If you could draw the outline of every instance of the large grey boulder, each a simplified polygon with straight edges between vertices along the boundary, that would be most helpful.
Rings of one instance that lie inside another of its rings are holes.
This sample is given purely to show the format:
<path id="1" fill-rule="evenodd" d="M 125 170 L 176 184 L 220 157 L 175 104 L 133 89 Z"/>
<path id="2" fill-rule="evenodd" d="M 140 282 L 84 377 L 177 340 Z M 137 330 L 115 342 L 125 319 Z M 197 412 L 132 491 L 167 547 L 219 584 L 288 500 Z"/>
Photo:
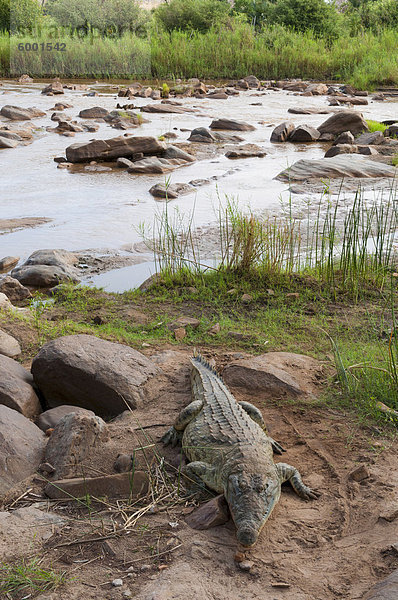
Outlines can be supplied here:
<path id="1" fill-rule="evenodd" d="M 290 167 L 281 172 L 275 179 L 286 182 L 295 181 L 303 181 L 309 179 L 332 178 L 396 178 L 397 172 L 394 167 L 358 156 L 350 154 L 343 154 L 338 156 L 316 160 L 306 159 L 299 160 Z"/>
<path id="2" fill-rule="evenodd" d="M 76 413 L 80 415 L 95 416 L 93 411 L 88 410 L 80 407 L 69 405 L 61 405 L 57 407 L 47 410 L 39 415 L 39 416 L 36 420 L 36 424 L 41 430 L 45 432 L 49 429 L 53 429 L 60 422 L 63 417 L 72 413 Z"/>
<path id="3" fill-rule="evenodd" d="M 346 110 L 335 113 L 317 128 L 320 133 L 330 133 L 334 135 L 338 135 L 346 131 L 350 131 L 354 136 L 369 131 L 369 129 L 367 124 L 361 113 L 359 113 L 352 111 L 344 111 Z"/>
<path id="4" fill-rule="evenodd" d="M 108 161 L 113 161 L 120 157 L 128 158 L 138 153 L 142 153 L 145 155 L 153 155 L 162 154 L 166 147 L 164 143 L 160 142 L 157 138 L 151 136 L 145 137 L 134 136 L 128 137 L 122 136 L 105 140 L 95 140 L 87 142 L 73 144 L 66 148 L 66 157 L 68 162 L 74 163 L 89 162 L 93 160 Z"/>
<path id="5" fill-rule="evenodd" d="M 34 118 L 46 116 L 46 113 L 38 109 L 34 108 L 23 108 L 15 106 L 9 105 L 4 105 L 0 111 L 0 115 L 1 115 L 12 120 L 22 121 L 27 120 Z"/>
<path id="6" fill-rule="evenodd" d="M 76 283 L 79 282 L 79 278 L 68 269 L 62 267 L 43 265 L 23 265 L 13 270 L 11 274 L 13 278 L 17 279 L 23 285 L 41 288 L 53 287 L 61 283 L 72 282 Z"/>
<path id="7" fill-rule="evenodd" d="M 36 416 L 41 412 L 41 405 L 33 387 L 33 376 L 21 365 L 7 356 L 0 354 L 0 404 L 8 407 L 20 413 L 29 418 Z"/>
<path id="8" fill-rule="evenodd" d="M 398 597 L 398 568 L 386 578 L 372 587 L 370 591 L 363 597 L 363 600 L 396 600 Z"/>
<path id="9" fill-rule="evenodd" d="M 18 412 L 4 405 L 0 405 L 0 495 L 4 494 L 16 484 L 30 476 L 35 472 L 42 461 L 45 447 L 47 439 L 41 430 L 28 419 Z"/>
<path id="10" fill-rule="evenodd" d="M 49 463 L 55 470 L 52 477 L 59 479 L 85 475 L 84 468 L 84 462 L 91 454 L 96 452 L 97 447 L 107 441 L 108 435 L 106 423 L 99 416 L 75 413 L 71 413 L 64 416 L 55 427 L 48 442 L 45 452 L 45 462 Z"/>
<path id="11" fill-rule="evenodd" d="M 318 380 L 322 375 L 323 371 L 322 365 L 313 358 L 302 355 L 280 352 L 271 352 L 259 356 L 234 361 L 226 366 L 223 372 L 224 381 L 233 387 L 242 387 L 249 390 L 255 390 L 273 398 L 287 396 L 296 396 L 300 394 L 315 394 Z"/>
<path id="12" fill-rule="evenodd" d="M 110 342 L 88 335 L 73 335 L 59 338 L 44 345 L 32 362 L 32 372 L 35 383 L 44 395 L 50 408 L 64 404 L 80 406 L 88 409 L 103 417 L 114 417 L 129 408 L 135 408 L 139 405 L 143 405 L 145 398 L 144 386 L 148 380 L 160 372 L 153 362 L 137 351 L 127 346 Z"/>
<path id="13" fill-rule="evenodd" d="M 380 131 L 376 131 L 374 132 L 364 133 L 359 136 L 354 142 L 358 145 L 376 145 L 383 144 L 385 140 L 384 134 Z"/>
<path id="14" fill-rule="evenodd" d="M 88 119 L 102 118 L 106 117 L 109 115 L 109 111 L 106 109 L 102 107 L 92 107 L 90 108 L 81 110 L 79 114 L 80 119 L 81 118 L 90 118 Z"/>
<path id="15" fill-rule="evenodd" d="M 76 283 L 79 282 L 78 272 L 73 265 L 78 264 L 78 259 L 76 255 L 65 250 L 59 249 L 43 249 L 36 251 L 28 258 L 24 264 L 16 268 L 11 272 L 11 276 L 16 279 L 22 284 L 35 287 L 52 287 L 61 283 L 71 281 Z"/>

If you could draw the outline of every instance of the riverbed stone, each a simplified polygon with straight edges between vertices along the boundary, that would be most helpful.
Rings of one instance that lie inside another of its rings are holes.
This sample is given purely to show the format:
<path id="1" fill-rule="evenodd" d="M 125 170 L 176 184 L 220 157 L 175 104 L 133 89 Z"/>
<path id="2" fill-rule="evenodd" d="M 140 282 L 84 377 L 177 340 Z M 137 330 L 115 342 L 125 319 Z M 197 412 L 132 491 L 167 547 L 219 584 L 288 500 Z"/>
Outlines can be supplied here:
<path id="1" fill-rule="evenodd" d="M 84 109 L 79 112 L 79 118 L 90 119 L 103 118 L 108 116 L 110 112 L 106 109 L 102 107 L 92 107 L 90 108 Z"/>
<path id="2" fill-rule="evenodd" d="M 377 145 L 381 144 L 385 142 L 385 137 L 381 131 L 374 131 L 376 132 L 363 133 L 355 140 L 355 144 L 364 146 L 373 145 Z"/>
<path id="3" fill-rule="evenodd" d="M 42 461 L 47 440 L 43 432 L 33 423 L 23 415 L 5 405 L 0 405 L 0 495 L 2 495 L 19 482 L 32 475 L 36 470 Z"/>
<path id="4" fill-rule="evenodd" d="M 140 108 L 141 111 L 150 113 L 169 114 L 177 114 L 192 113 L 196 111 L 191 108 L 183 106 L 177 103 L 170 102 L 162 103 L 159 103 L 147 105 Z"/>
<path id="5" fill-rule="evenodd" d="M 272 132 L 270 140 L 272 142 L 286 142 L 291 134 L 295 128 L 294 124 L 291 122 L 283 122 L 275 128 Z"/>
<path id="6" fill-rule="evenodd" d="M 217 130 L 221 130 L 244 131 L 253 131 L 256 129 L 254 126 L 247 123 L 243 121 L 239 121 L 225 118 L 220 118 L 212 121 L 210 125 L 210 129 Z"/>
<path id="7" fill-rule="evenodd" d="M 156 184 L 150 188 L 149 192 L 156 198 L 165 199 L 174 199 L 181 195 L 184 195 L 195 191 L 194 187 L 188 184 L 182 183 L 176 183 L 168 185 L 164 184 Z"/>
<path id="8" fill-rule="evenodd" d="M 33 118 L 36 118 L 46 116 L 46 113 L 36 108 L 23 108 L 16 106 L 6 105 L 1 108 L 0 113 L 3 116 L 11 120 L 19 121 L 30 120 Z"/>
<path id="9" fill-rule="evenodd" d="M 62 82 L 58 80 L 55 80 L 43 88 L 42 92 L 40 93 L 47 95 L 59 95 L 64 94 L 64 91 Z"/>
<path id="10" fill-rule="evenodd" d="M 389 137 L 398 138 L 398 124 L 392 124 L 384 131 L 384 135 L 385 137 Z"/>
<path id="11" fill-rule="evenodd" d="M 69 405 L 61 405 L 54 408 L 47 410 L 39 415 L 39 416 L 36 420 L 36 424 L 41 430 L 45 432 L 49 429 L 55 428 L 62 418 L 72 413 L 82 414 L 88 416 L 95 416 L 94 412 L 77 406 Z"/>
<path id="12" fill-rule="evenodd" d="M 245 145 L 238 146 L 227 151 L 225 155 L 227 158 L 234 159 L 242 158 L 263 157 L 267 155 L 266 151 L 262 148 L 254 144 L 243 144 Z"/>
<path id="13" fill-rule="evenodd" d="M 132 348 L 87 335 L 73 335 L 59 338 L 45 344 L 34 359 L 32 365 L 32 373 L 36 384 L 43 394 L 51 408 L 64 404 L 80 406 L 88 409 L 105 418 L 118 415 L 129 407 L 133 409 L 146 403 L 145 384 L 160 371 L 152 361 Z"/>
<path id="14" fill-rule="evenodd" d="M 195 162 L 195 157 L 178 147 L 170 144 L 162 154 L 162 158 L 169 159 L 180 159 L 187 162 Z"/>
<path id="15" fill-rule="evenodd" d="M 308 86 L 305 91 L 305 92 L 310 93 L 313 95 L 326 95 L 328 92 L 328 87 L 326 84 L 322 83 L 315 83 L 308 85 Z"/>
<path id="16" fill-rule="evenodd" d="M 303 159 L 298 161 L 277 175 L 276 179 L 282 181 L 288 182 L 293 181 L 304 181 L 310 179 L 331 178 L 329 179 L 342 178 L 392 178 L 396 177 L 397 173 L 396 169 L 391 166 L 364 158 L 360 156 L 343 154 L 332 158 L 326 158 L 317 160 Z"/>
<path id="17" fill-rule="evenodd" d="M 145 155 L 161 155 L 166 148 L 165 144 L 161 142 L 156 138 L 152 136 L 143 137 L 137 136 L 131 136 L 127 137 L 121 136 L 105 140 L 94 140 L 87 142 L 73 144 L 66 148 L 66 157 L 68 161 L 72 163 L 89 162 L 93 160 L 108 161 L 113 161 L 120 157 L 130 158 L 135 154 L 142 152 Z"/>
<path id="18" fill-rule="evenodd" d="M 301 125 L 296 127 L 288 137 L 288 141 L 293 142 L 313 142 L 318 140 L 320 136 L 319 131 L 313 127 L 308 125 Z"/>
<path id="19" fill-rule="evenodd" d="M 32 297 L 32 295 L 29 289 L 21 284 L 18 280 L 9 276 L 7 276 L 0 280 L 0 292 L 4 294 L 13 302 L 18 301 L 22 301 Z"/>
<path id="20" fill-rule="evenodd" d="M 353 135 L 350 131 L 345 131 L 338 135 L 334 140 L 332 145 L 347 144 L 354 144 L 355 139 Z"/>
<path id="21" fill-rule="evenodd" d="M 318 131 L 321 133 L 331 133 L 336 135 L 349 130 L 354 136 L 370 130 L 362 114 L 353 111 L 343 110 L 334 114 L 318 127 Z"/>
<path id="22" fill-rule="evenodd" d="M 225 499 L 224 495 L 220 495 L 203 504 L 202 504 L 186 517 L 187 524 L 193 529 L 200 530 L 204 530 L 224 524 L 230 519 L 230 515 L 228 505 Z"/>
<path id="23" fill-rule="evenodd" d="M 167 173 L 185 165 L 189 164 L 186 160 L 178 159 L 169 159 L 153 156 L 154 157 L 149 157 L 139 161 L 133 162 L 132 166 L 127 169 L 129 173 L 136 174 L 162 174 Z"/>
<path id="24" fill-rule="evenodd" d="M 37 395 L 33 387 L 33 377 L 24 367 L 14 360 L 6 355 L 0 354 L 0 405 L 6 406 L 22 414 L 28 418 L 34 417 L 41 413 L 41 406 Z M 0 347 L 1 345 L 1 335 L 0 337 Z"/>
<path id="25" fill-rule="evenodd" d="M 14 358 L 21 354 L 21 348 L 18 341 L 12 336 L 8 334 L 0 329 L 0 355 L 3 355 L 7 357 Z"/>
<path id="26" fill-rule="evenodd" d="M 53 478 L 60 479 L 80 476 L 84 476 L 84 461 L 96 451 L 98 447 L 108 440 L 108 433 L 106 424 L 99 416 L 72 412 L 64 416 L 56 425 L 51 435 L 46 447 L 44 460 L 54 467 Z"/>
<path id="27" fill-rule="evenodd" d="M 336 144 L 338 145 L 334 145 L 330 148 L 328 150 L 325 154 L 325 158 L 331 158 L 338 155 L 343 154 L 349 154 L 358 153 L 358 148 L 356 145 L 352 144 Z"/>

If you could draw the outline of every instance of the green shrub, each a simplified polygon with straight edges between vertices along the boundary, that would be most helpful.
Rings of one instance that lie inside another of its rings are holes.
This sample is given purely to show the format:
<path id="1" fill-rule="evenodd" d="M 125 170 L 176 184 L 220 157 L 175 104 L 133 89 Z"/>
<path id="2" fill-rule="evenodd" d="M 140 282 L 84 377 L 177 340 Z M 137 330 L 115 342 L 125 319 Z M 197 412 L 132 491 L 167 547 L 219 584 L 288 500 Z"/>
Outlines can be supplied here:
<path id="1" fill-rule="evenodd" d="M 129 31 L 137 33 L 145 33 L 148 20 L 148 12 L 141 9 L 135 0 L 107 0 L 104 2 L 101 0 L 52 0 L 46 7 L 47 13 L 53 17 L 62 27 L 70 27 L 72 30 L 82 32 L 87 35 L 90 30 L 97 30 L 103 34 L 111 37 L 116 35 L 120 37 L 125 31 Z"/>
<path id="2" fill-rule="evenodd" d="M 42 10 L 37 0 L 0 0 L 0 31 L 12 31 L 13 33 L 31 31 L 38 25 L 40 25 L 43 17 Z"/>
<path id="3" fill-rule="evenodd" d="M 231 6 L 227 0 L 172 0 L 168 3 L 161 4 L 154 12 L 156 20 L 168 31 L 179 30 L 193 30 L 202 32 L 206 32 L 213 26 L 227 21 Z"/>
<path id="4" fill-rule="evenodd" d="M 334 38 L 338 36 L 338 25 L 341 20 L 336 10 L 333 5 L 328 3 L 324 0 L 278 0 L 278 2 L 270 4 L 267 16 L 267 20 L 272 23 L 277 23 L 295 30 L 299 32 L 313 31 L 316 36 L 323 37 Z"/>
<path id="5" fill-rule="evenodd" d="M 10 25 L 10 0 L 0 0 L 0 31 L 9 31 Z"/>

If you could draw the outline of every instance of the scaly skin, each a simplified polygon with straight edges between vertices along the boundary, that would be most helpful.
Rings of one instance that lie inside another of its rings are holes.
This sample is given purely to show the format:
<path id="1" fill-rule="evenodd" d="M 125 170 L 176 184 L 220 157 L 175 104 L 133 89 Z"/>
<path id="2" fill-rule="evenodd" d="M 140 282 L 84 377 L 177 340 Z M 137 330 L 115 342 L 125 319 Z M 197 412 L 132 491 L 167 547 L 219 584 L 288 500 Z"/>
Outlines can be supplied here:
<path id="1" fill-rule="evenodd" d="M 249 547 L 255 543 L 261 530 L 271 513 L 281 494 L 281 484 L 288 480 L 299 496 L 306 499 L 315 498 L 319 495 L 304 485 L 296 468 L 283 463 L 275 464 L 273 460 L 273 452 L 280 454 L 284 451 L 280 445 L 268 436 L 261 412 L 254 406 L 246 402 L 238 403 L 215 371 L 199 356 L 194 356 L 191 360 L 192 364 L 191 381 L 193 401 L 181 412 L 174 425 L 162 438 L 163 443 L 170 443 L 174 446 L 181 441 L 183 450 L 190 462 L 184 469 L 185 476 L 195 482 L 204 484 L 218 493 L 224 494 L 237 529 L 237 539 L 243 545 Z"/>

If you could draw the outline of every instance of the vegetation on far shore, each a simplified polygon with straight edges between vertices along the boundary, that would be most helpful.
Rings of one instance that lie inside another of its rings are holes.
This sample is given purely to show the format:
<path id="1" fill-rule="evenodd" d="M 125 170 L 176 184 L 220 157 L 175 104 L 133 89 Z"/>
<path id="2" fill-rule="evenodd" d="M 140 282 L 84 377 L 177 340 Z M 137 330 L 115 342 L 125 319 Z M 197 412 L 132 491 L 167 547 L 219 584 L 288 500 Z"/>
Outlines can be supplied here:
<path id="1" fill-rule="evenodd" d="M 58 76 L 64 77 L 123 78 L 240 78 L 252 73 L 262 80 L 292 78 L 345 81 L 360 89 L 370 89 L 380 85 L 398 85 L 398 13 L 395 0 L 362 0 L 360 8 L 354 6 L 357 0 L 348 0 L 340 10 L 322 0 L 264 0 L 254 4 L 241 0 L 232 8 L 226 0 L 172 0 L 151 11 L 144 11 L 132 0 L 110 0 L 99 10 L 93 10 L 97 0 L 47 0 L 43 13 L 37 13 L 37 0 L 0 0 L 0 76 L 28 74 L 35 77 Z M 65 43 L 65 51 L 46 50 L 47 44 Z M 11 18 L 8 27 L 4 7 L 11 2 Z M 30 3 L 35 4 L 35 10 L 30 13 Z"/>

